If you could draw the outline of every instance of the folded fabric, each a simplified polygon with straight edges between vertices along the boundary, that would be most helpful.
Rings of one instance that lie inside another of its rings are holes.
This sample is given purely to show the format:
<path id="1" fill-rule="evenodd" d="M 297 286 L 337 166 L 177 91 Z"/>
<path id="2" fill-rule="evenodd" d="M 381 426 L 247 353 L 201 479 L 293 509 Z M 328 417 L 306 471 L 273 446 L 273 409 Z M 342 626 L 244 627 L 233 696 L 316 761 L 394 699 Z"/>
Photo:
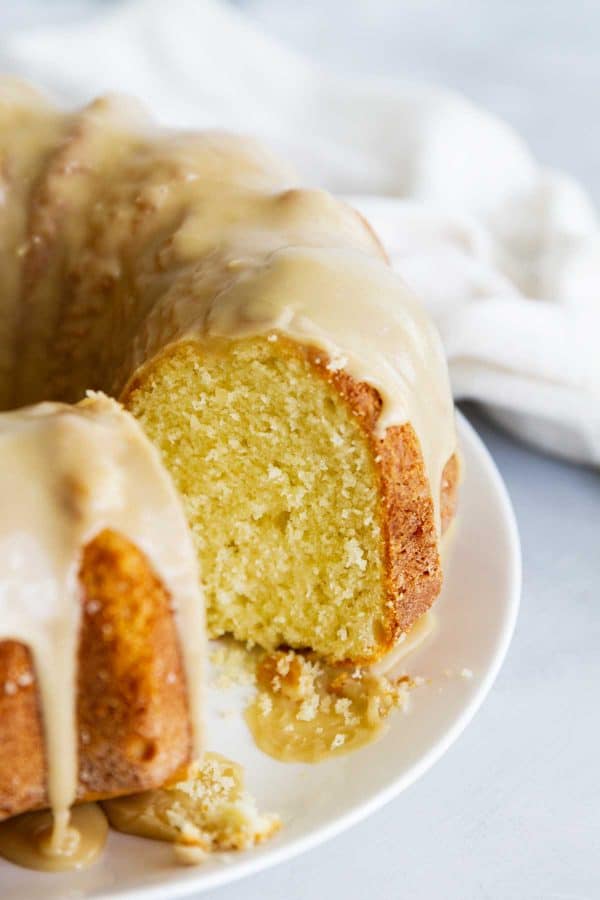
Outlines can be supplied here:
<path id="1" fill-rule="evenodd" d="M 335 76 L 265 36 L 237 11 L 215 0 L 132 0 L 84 23 L 41 28 L 5 36 L 0 43 L 0 66 L 40 84 L 64 102 L 81 102 L 110 89 L 139 95 L 166 124 L 200 127 L 217 126 L 254 133 L 293 159 L 305 180 L 345 195 L 372 221 L 398 271 L 423 299 L 437 321 L 447 351 L 455 397 L 477 399 L 508 428 L 526 440 L 555 453 L 582 462 L 600 464 L 600 224 L 584 192 L 571 178 L 540 168 L 517 135 L 507 125 L 450 92 L 390 81 Z"/>

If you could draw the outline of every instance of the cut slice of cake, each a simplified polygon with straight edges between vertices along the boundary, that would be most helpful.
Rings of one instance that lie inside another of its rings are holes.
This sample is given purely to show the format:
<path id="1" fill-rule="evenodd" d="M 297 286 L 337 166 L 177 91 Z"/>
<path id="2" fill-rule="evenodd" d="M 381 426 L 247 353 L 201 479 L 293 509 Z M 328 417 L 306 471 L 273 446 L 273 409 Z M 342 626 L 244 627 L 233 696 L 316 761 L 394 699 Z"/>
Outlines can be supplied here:
<path id="1" fill-rule="evenodd" d="M 125 400 L 161 453 L 182 496 L 200 560 L 206 596 L 209 632 L 213 637 L 227 633 L 270 649 L 283 645 L 297 648 L 310 647 L 329 660 L 375 661 L 427 610 L 439 592 L 442 578 L 434 504 L 415 432 L 409 423 L 391 428 L 380 438 L 375 430 L 382 404 L 376 389 L 328 366 L 327 354 L 278 335 L 230 341 L 183 342 L 164 355 L 133 384 Z M 451 456 L 445 465 L 438 498 L 442 528 L 452 515 L 457 483 L 457 457 Z"/>

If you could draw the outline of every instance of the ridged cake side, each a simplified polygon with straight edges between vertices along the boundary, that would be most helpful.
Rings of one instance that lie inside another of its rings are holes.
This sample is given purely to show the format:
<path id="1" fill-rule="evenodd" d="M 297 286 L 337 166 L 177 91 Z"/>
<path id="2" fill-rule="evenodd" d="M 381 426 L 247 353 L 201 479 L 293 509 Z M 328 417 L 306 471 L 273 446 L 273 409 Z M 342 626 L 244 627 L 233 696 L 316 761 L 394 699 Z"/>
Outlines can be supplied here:
<path id="1" fill-rule="evenodd" d="M 106 529 L 84 548 L 80 573 L 82 616 L 78 660 L 77 701 L 77 723 L 79 766 L 77 799 L 81 801 L 110 797 L 158 786 L 190 758 L 191 740 L 184 674 L 168 594 L 139 549 L 119 534 Z M 0 819 L 48 805 L 42 710 L 30 653 L 24 645 L 10 640 L 0 642 Z"/>

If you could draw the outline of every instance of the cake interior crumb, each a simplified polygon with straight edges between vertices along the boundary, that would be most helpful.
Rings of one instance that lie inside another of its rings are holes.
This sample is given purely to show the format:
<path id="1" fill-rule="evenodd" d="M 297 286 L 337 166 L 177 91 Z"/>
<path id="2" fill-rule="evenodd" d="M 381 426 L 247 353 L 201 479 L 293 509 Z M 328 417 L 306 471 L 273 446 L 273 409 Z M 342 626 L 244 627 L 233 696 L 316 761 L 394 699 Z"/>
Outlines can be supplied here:
<path id="1" fill-rule="evenodd" d="M 210 638 L 229 633 L 241 641 L 251 640 L 272 651 L 284 644 L 300 649 L 308 646 L 332 660 L 365 659 L 376 656 L 389 614 L 382 601 L 384 570 L 379 476 L 370 443 L 357 417 L 340 394 L 288 340 L 275 341 L 257 337 L 199 346 L 193 342 L 182 342 L 147 371 L 125 401 L 159 451 L 181 495 L 201 565 L 207 606 L 207 622 Z"/>
<path id="2" fill-rule="evenodd" d="M 246 849 L 266 840 L 279 830 L 281 823 L 279 816 L 271 813 L 259 813 L 254 799 L 245 788 L 243 767 L 216 753 L 208 752 L 201 760 L 184 767 L 162 788 L 104 801 L 103 806 L 111 825 L 119 831 L 173 843 L 180 861 L 188 864 L 202 862 L 208 854 L 221 851 Z"/>

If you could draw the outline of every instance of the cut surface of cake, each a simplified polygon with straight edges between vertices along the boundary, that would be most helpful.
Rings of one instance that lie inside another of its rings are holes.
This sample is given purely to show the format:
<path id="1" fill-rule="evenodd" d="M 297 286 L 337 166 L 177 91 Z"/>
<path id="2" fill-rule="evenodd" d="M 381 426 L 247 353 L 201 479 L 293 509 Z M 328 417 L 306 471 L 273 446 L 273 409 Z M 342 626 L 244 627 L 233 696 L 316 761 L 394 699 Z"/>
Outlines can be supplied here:
<path id="1" fill-rule="evenodd" d="M 441 578 L 434 513 L 414 432 L 410 426 L 399 427 L 380 440 L 374 433 L 380 406 L 376 392 L 340 373 L 328 371 L 324 357 L 279 337 L 277 341 L 259 338 L 219 343 L 199 348 L 193 343 L 181 344 L 146 373 L 140 387 L 132 389 L 125 401 L 160 450 L 183 498 L 204 574 L 210 635 L 229 633 L 272 650 L 281 645 L 311 648 L 331 660 L 369 661 L 383 654 L 425 612 L 439 591 Z M 445 520 L 456 484 L 456 465 L 452 459 L 445 470 L 442 492 Z"/>

